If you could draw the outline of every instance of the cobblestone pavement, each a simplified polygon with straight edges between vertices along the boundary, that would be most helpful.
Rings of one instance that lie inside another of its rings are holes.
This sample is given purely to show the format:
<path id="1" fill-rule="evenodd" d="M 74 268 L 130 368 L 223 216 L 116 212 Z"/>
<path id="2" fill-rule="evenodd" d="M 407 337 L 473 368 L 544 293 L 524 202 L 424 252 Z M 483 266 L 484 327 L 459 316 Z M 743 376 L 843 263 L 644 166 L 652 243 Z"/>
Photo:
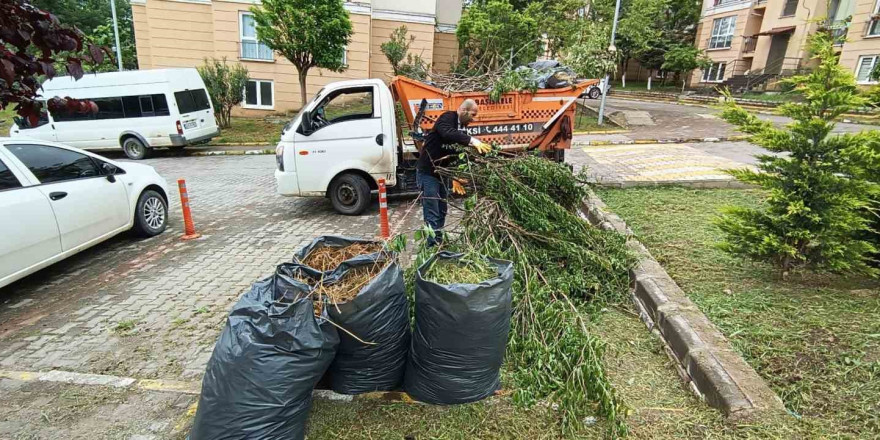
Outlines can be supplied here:
<path id="1" fill-rule="evenodd" d="M 574 144 L 567 156 L 567 161 L 580 166 L 586 166 L 591 180 L 600 184 L 623 185 L 674 183 L 689 183 L 723 185 L 729 184 L 735 180 L 722 170 L 746 167 L 756 163 L 754 155 L 767 152 L 746 142 L 721 142 L 722 143 L 601 145 L 589 146 Z"/>
<path id="2" fill-rule="evenodd" d="M 663 102 L 651 102 L 608 98 L 606 104 L 606 112 L 611 113 L 617 111 L 644 111 L 648 113 L 655 125 L 629 127 L 629 132 L 619 136 L 630 140 L 647 139 L 685 139 L 719 137 L 728 137 L 742 134 L 731 125 L 717 117 L 720 110 L 713 108 L 683 105 Z M 876 126 L 846 123 L 837 123 L 834 132 L 855 132 L 880 128 Z M 772 115 L 758 114 L 760 118 L 782 125 L 791 121 L 788 117 Z M 599 104 L 598 100 L 587 100 L 586 104 L 592 108 L 597 109 Z M 589 140 L 585 137 L 576 136 L 575 141 Z"/>
<path id="3" fill-rule="evenodd" d="M 351 217 L 336 214 L 326 199 L 281 197 L 275 194 L 273 155 L 210 157 L 168 157 L 144 161 L 153 166 L 169 181 L 171 222 L 165 234 L 145 240 L 123 234 L 0 290 L 0 370 L 43 371 L 54 369 L 74 372 L 187 381 L 199 380 L 230 306 L 251 283 L 270 274 L 276 265 L 290 259 L 294 251 L 321 234 L 375 236 L 378 232 L 378 207 L 361 216 Z M 186 178 L 196 228 L 203 238 L 185 242 L 178 239 L 183 230 L 176 178 Z M 420 225 L 420 209 L 410 209 L 413 199 L 389 201 L 392 227 L 399 230 Z M 4 422 L 0 424 L 0 440 L 11 433 L 3 431 Z"/>

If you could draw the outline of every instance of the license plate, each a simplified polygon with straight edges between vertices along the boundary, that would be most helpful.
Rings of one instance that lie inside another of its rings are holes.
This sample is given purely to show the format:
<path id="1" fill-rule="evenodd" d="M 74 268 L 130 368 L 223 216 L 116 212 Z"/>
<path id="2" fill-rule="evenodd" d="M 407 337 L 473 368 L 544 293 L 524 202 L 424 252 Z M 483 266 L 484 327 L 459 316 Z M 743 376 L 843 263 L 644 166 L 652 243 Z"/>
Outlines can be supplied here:
<path id="1" fill-rule="evenodd" d="M 466 128 L 468 136 L 497 135 L 532 132 L 537 131 L 541 131 L 542 127 L 541 123 L 528 123 L 500 124 L 494 125 L 474 126 L 468 127 Z"/>
<path id="2" fill-rule="evenodd" d="M 183 123 L 183 127 L 186 129 L 192 129 L 197 127 L 197 121 L 195 120 L 188 120 L 190 121 L 186 121 Z"/>

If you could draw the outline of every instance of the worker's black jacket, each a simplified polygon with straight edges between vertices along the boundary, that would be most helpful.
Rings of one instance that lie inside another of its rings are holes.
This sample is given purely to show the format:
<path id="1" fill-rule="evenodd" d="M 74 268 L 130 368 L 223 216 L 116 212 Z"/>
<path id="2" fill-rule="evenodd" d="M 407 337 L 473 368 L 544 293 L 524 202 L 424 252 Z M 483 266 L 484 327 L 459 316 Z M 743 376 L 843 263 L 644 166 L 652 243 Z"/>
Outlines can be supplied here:
<path id="1" fill-rule="evenodd" d="M 435 166 L 446 167 L 455 159 L 456 151 L 453 144 L 469 145 L 471 137 L 459 126 L 458 115 L 456 111 L 447 111 L 438 118 L 433 128 L 427 135 L 418 160 L 417 169 L 422 172 L 437 176 Z"/>

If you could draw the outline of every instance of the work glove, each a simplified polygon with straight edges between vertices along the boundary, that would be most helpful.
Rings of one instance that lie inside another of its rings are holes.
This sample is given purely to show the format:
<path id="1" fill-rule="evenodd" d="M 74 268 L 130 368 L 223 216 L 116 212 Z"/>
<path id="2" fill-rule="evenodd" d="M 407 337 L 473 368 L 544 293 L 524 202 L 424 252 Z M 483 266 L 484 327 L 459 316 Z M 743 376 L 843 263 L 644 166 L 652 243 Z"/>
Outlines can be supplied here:
<path id="1" fill-rule="evenodd" d="M 474 137 L 471 137 L 470 145 L 474 147 L 480 154 L 485 154 L 491 151 L 491 146 L 485 143 Z"/>
<path id="2" fill-rule="evenodd" d="M 460 195 L 465 195 L 466 191 L 464 187 L 463 188 L 463 183 L 467 183 L 466 181 L 462 182 L 456 179 L 453 179 L 452 184 L 452 190 L 453 194 Z"/>

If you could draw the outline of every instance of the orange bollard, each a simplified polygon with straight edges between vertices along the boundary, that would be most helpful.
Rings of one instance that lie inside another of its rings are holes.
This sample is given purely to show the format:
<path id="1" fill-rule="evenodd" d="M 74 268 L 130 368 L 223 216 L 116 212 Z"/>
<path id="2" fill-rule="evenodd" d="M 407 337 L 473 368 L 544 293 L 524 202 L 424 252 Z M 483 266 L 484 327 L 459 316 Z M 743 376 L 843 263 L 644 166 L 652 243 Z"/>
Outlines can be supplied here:
<path id="1" fill-rule="evenodd" d="M 387 196 L 385 183 L 385 179 L 378 179 L 379 202 L 380 208 L 380 236 L 386 239 L 390 237 L 390 229 L 388 217 L 387 200 Z"/>
<path id="2" fill-rule="evenodd" d="M 179 178 L 178 183 L 184 220 L 185 234 L 180 238 L 186 241 L 200 237 L 200 234 L 196 233 L 190 210 L 189 201 L 185 180 Z"/>

